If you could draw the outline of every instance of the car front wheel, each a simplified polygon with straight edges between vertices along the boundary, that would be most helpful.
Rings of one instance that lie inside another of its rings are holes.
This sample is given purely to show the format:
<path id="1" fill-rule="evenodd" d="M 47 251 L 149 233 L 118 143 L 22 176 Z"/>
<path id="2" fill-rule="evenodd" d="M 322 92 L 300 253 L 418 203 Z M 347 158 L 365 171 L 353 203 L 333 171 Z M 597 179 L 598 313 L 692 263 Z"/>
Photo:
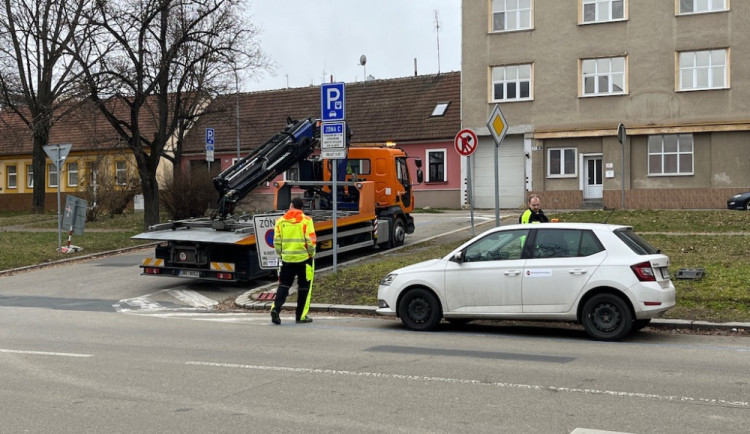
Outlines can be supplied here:
<path id="1" fill-rule="evenodd" d="M 438 299 L 428 290 L 421 288 L 415 288 L 408 291 L 402 298 L 398 306 L 398 315 L 405 326 L 410 329 L 420 331 L 427 331 L 436 328 L 442 318 L 442 311 Z"/>
<path id="2" fill-rule="evenodd" d="M 630 310 L 624 301 L 620 297 L 610 294 L 600 294 L 593 297 L 586 302 L 583 308 L 582 315 L 582 323 L 585 330 L 593 339 L 607 341 L 620 339 L 631 332 L 633 325 L 633 318 Z"/>

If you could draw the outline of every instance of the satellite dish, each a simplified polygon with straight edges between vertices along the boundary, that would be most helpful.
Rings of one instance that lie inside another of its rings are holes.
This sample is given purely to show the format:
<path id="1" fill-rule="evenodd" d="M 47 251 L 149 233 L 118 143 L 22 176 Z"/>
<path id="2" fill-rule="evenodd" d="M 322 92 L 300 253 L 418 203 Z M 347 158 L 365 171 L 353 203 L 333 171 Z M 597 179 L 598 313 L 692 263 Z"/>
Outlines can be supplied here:
<path id="1" fill-rule="evenodd" d="M 367 59 L 365 55 L 361 55 L 359 61 L 361 63 L 359 64 L 364 66 L 366 63 Z"/>

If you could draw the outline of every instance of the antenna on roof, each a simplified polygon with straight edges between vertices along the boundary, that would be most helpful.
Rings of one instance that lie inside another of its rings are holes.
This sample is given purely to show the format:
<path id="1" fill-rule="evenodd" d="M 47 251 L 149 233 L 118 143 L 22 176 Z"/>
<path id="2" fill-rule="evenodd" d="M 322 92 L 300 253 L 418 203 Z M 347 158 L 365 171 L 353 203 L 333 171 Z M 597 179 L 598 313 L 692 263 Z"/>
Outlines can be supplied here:
<path id="1" fill-rule="evenodd" d="M 440 25 L 439 24 L 438 11 L 434 9 L 434 20 L 436 32 L 437 40 L 437 66 L 438 64 L 437 72 L 438 76 L 440 73 L 440 55 L 439 34 L 439 29 Z"/>
<path id="2" fill-rule="evenodd" d="M 359 61 L 359 63 L 362 67 L 363 66 L 364 73 L 363 78 L 363 82 L 365 82 L 366 84 L 367 79 L 366 68 L 365 64 L 366 66 L 367 59 L 365 55 L 364 54 L 360 56 Z"/>

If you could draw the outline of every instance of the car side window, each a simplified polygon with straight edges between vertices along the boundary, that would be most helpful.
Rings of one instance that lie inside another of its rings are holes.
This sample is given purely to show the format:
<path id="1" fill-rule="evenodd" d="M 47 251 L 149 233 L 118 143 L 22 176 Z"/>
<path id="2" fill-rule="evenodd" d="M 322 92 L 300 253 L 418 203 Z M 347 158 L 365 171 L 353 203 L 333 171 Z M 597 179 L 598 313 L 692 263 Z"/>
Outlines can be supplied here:
<path id="1" fill-rule="evenodd" d="M 580 232 L 571 230 L 548 229 L 548 230 L 541 229 L 537 231 L 532 258 L 568 257 L 576 255 L 578 250 L 575 238 L 580 238 Z M 575 249 L 571 249 L 573 243 L 576 244 Z"/>
<path id="2" fill-rule="evenodd" d="M 493 232 L 475 242 L 464 249 L 463 262 L 472 262 L 521 259 L 523 248 L 523 244 L 530 230 L 517 230 Z"/>
<path id="3" fill-rule="evenodd" d="M 580 243 L 579 252 L 578 256 L 589 256 L 600 252 L 604 250 L 604 249 L 601 243 L 592 231 L 586 230 L 581 232 L 581 236 Z"/>

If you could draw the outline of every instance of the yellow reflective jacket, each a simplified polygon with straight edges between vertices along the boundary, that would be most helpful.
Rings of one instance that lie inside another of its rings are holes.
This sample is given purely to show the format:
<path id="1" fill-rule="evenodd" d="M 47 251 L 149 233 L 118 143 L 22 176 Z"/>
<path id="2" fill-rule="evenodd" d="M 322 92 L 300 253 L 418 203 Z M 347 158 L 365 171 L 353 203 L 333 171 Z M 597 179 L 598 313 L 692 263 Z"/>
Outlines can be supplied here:
<path id="1" fill-rule="evenodd" d="M 276 221 L 274 233 L 274 247 L 276 252 L 281 258 L 282 262 L 303 262 L 310 258 L 314 257 L 316 249 L 316 237 L 313 220 L 300 210 L 293 209 L 288 211 Z"/>

